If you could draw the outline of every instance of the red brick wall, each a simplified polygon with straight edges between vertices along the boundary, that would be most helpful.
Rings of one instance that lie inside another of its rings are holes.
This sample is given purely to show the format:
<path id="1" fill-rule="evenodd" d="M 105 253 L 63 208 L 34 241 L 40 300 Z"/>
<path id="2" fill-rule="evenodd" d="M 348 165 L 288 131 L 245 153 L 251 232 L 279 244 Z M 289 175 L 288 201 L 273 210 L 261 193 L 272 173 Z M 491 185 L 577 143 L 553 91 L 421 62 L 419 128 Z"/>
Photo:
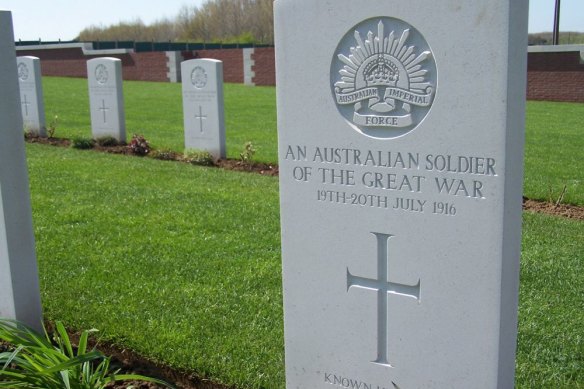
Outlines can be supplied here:
<path id="1" fill-rule="evenodd" d="M 68 49 L 32 50 L 17 51 L 17 56 L 34 56 L 40 58 L 41 62 L 42 75 L 53 76 L 78 77 L 87 77 L 87 67 L 86 62 L 89 58 L 84 56 L 81 48 L 70 48 Z"/>
<path id="2" fill-rule="evenodd" d="M 161 82 L 168 81 L 167 72 L 167 58 L 165 52 L 141 52 L 139 53 L 131 53 L 128 55 L 121 57 L 123 70 L 123 78 L 126 80 L 161 81 Z"/>
<path id="3" fill-rule="evenodd" d="M 255 74 L 253 81 L 256 85 L 267 86 L 265 85 L 273 86 L 276 84 L 275 75 L 275 56 L 274 47 L 269 48 L 255 48 L 251 59 L 254 60 L 254 65 L 252 68 Z"/>
<path id="4" fill-rule="evenodd" d="M 242 49 L 218 49 L 216 50 L 198 50 L 193 52 L 193 58 L 201 59 L 205 58 L 221 60 L 223 62 L 224 82 L 233 83 L 244 83 L 243 58 L 243 54 Z M 182 56 L 186 59 L 191 59 L 184 55 Z"/>
<path id="5" fill-rule="evenodd" d="M 51 49 L 18 51 L 17 55 L 21 56 L 30 55 L 35 56 L 41 59 L 42 73 L 47 76 L 81 77 L 87 77 L 86 64 L 87 60 L 97 57 L 84 55 L 81 48 L 68 48 L 66 49 Z M 165 52 L 140 52 L 117 55 L 107 55 L 107 56 L 122 59 L 123 80 L 167 81 L 167 58 Z M 242 49 L 217 49 L 209 50 L 185 51 L 181 53 L 185 60 L 196 58 L 210 58 L 223 61 L 224 81 L 231 83 L 244 83 L 243 56 Z M 256 78 L 260 75 L 256 82 L 260 85 L 275 85 L 274 57 L 273 48 L 256 48 L 256 65 L 260 70 L 256 72 Z"/>
<path id="6" fill-rule="evenodd" d="M 581 63 L 580 53 L 577 51 L 572 52 L 532 52 L 528 54 L 528 61 L 527 100 L 540 100 L 574 102 L 584 102 L 584 64 Z"/>
<path id="7" fill-rule="evenodd" d="M 48 76 L 78 77 L 87 78 L 87 67 L 86 62 L 91 59 L 99 57 L 103 57 L 103 55 L 97 56 L 84 55 L 81 48 L 70 48 L 68 49 L 26 50 L 17 52 L 18 56 L 31 55 L 40 58 L 41 62 L 42 74 Z M 114 55 L 106 55 L 110 57 L 122 59 L 122 72 L 124 80 L 167 81 L 167 58 L 165 52 L 143 52 Z"/>

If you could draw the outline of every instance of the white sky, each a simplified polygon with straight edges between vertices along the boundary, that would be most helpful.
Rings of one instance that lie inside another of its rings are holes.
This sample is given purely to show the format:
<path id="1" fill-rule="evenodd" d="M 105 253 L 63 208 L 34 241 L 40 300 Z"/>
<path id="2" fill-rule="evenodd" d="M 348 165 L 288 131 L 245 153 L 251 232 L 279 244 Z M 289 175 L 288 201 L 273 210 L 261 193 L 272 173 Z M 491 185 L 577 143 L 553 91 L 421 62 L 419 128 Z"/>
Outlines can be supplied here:
<path id="1" fill-rule="evenodd" d="M 85 0 L 0 0 L 0 9 L 12 11 L 16 39 L 29 40 L 36 40 L 40 38 L 44 41 L 63 40 L 73 40 L 81 30 L 91 25 L 108 25 L 115 24 L 121 21 L 131 21 L 139 18 L 146 24 L 165 17 L 174 18 L 177 14 L 182 5 L 200 5 L 205 0 L 166 0 L 162 1 L 134 0 L 101 0 L 89 2 Z M 553 31 L 553 15 L 555 0 L 530 0 L 529 32 Z M 584 0 L 561 0 L 562 9 L 560 27 L 562 31 L 577 31 L 584 32 Z"/>

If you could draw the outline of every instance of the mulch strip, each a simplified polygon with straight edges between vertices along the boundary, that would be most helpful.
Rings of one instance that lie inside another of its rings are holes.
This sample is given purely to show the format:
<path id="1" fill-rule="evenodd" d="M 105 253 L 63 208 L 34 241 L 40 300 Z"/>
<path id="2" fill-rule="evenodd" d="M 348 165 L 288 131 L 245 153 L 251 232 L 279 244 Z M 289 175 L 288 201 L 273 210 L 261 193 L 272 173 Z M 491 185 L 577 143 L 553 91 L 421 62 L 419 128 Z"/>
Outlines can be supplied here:
<path id="1" fill-rule="evenodd" d="M 118 348 L 117 346 L 100 343 L 96 348 L 107 356 L 110 356 L 113 366 L 119 367 L 124 374 L 138 374 L 160 379 L 171 384 L 177 388 L 186 389 L 237 389 L 233 386 L 227 386 L 207 379 L 201 378 L 195 374 L 174 369 L 159 363 L 153 362 L 141 356 L 130 350 Z M 145 389 L 164 388 L 161 386 L 153 383 L 138 381 L 127 382 L 127 381 L 122 383 L 118 383 L 107 387 L 114 389 L 126 389 L 131 383 L 134 388 Z"/>
<path id="2" fill-rule="evenodd" d="M 268 176 L 278 176 L 279 172 L 277 165 L 273 165 L 257 162 L 244 162 L 240 160 L 226 159 L 219 159 L 212 166 L 229 170 L 255 173 Z M 114 154 L 120 154 L 133 156 L 144 157 L 144 155 L 136 155 L 128 145 L 102 146 L 96 144 L 89 150 Z M 62 147 L 71 147 L 71 140 L 64 138 L 45 138 L 32 135 L 28 135 L 25 140 L 30 143 L 38 143 Z M 181 153 L 175 153 L 168 160 L 186 163 L 190 163 L 184 159 Z"/>
<path id="3" fill-rule="evenodd" d="M 523 197 L 523 209 L 528 212 L 539 213 L 579 220 L 584 220 L 584 207 L 565 204 L 558 204 L 549 202 L 533 200 Z"/>

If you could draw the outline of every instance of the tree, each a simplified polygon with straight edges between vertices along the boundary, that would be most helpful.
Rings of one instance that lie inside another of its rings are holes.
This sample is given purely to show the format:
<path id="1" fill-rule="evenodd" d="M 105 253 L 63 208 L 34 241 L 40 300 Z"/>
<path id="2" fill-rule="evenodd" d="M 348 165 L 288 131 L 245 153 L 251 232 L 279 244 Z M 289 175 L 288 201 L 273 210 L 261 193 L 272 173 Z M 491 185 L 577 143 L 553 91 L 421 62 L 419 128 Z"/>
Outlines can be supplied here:
<path id="1" fill-rule="evenodd" d="M 130 40 L 139 41 L 175 41 L 239 43 L 273 44 L 273 0 L 207 0 L 200 6 L 183 6 L 174 19 L 165 19 L 157 21 L 150 25 L 146 25 L 139 19 L 106 27 L 102 26 L 91 26 L 83 30 L 79 35 L 78 39 L 84 41 Z"/>

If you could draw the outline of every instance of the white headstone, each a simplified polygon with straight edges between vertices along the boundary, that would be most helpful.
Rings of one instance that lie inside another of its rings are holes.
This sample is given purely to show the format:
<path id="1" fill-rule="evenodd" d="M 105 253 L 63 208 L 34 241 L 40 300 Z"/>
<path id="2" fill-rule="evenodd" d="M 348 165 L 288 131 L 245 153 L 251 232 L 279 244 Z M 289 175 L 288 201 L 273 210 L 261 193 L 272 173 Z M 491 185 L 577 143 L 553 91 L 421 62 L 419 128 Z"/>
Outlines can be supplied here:
<path id="1" fill-rule="evenodd" d="M 23 124 L 20 107 L 16 60 L 11 13 L 7 11 L 0 11 L 0 96 L 0 157 L 0 305 L 0 317 L 16 319 L 39 330 L 42 328 L 42 317 L 39 286 L 32 221 L 27 169 L 25 158 L 24 141 L 22 133 Z"/>
<path id="2" fill-rule="evenodd" d="M 43 96 L 41 68 L 40 59 L 36 57 L 28 56 L 17 57 L 17 67 L 20 91 L 22 114 L 25 130 L 43 136 L 47 135 L 46 129 L 45 114 Z"/>
<path id="3" fill-rule="evenodd" d="M 88 79 L 92 129 L 92 135 L 94 139 L 107 136 L 111 136 L 120 141 L 126 142 L 125 121 L 122 76 L 122 60 L 115 58 L 97 58 L 87 61 Z"/>
<path id="4" fill-rule="evenodd" d="M 193 59 L 181 63 L 183 105 L 185 136 L 185 148 L 206 151 L 210 153 L 216 159 L 226 157 L 223 88 L 223 65 L 221 61 L 212 59 Z"/>
<path id="5" fill-rule="evenodd" d="M 287 388 L 317 389 L 322 388 L 402 389 L 425 388 L 474 389 L 513 388 L 514 378 L 521 220 L 522 170 L 528 4 L 526 0 L 441 1 L 335 0 L 277 0 L 275 4 L 279 149 Z"/>

